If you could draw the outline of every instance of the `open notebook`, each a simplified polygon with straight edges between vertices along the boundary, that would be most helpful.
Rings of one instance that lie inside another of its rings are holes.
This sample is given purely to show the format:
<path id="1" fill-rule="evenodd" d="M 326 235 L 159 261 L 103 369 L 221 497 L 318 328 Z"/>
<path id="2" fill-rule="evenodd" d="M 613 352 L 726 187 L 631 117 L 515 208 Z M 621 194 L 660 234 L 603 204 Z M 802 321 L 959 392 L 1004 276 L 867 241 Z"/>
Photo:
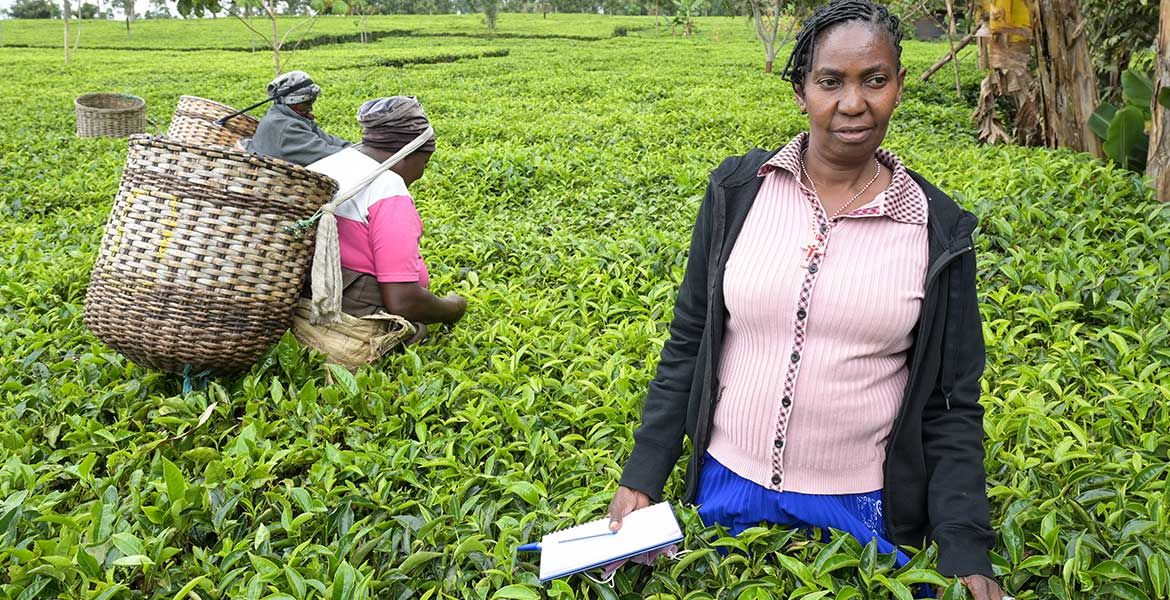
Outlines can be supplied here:
<path id="1" fill-rule="evenodd" d="M 542 539 L 540 545 L 540 581 L 545 582 L 667 546 L 681 541 L 683 537 L 679 524 L 668 502 L 662 502 L 633 512 L 624 518 L 622 528 L 616 533 L 610 534 L 608 517 L 546 535 Z"/>

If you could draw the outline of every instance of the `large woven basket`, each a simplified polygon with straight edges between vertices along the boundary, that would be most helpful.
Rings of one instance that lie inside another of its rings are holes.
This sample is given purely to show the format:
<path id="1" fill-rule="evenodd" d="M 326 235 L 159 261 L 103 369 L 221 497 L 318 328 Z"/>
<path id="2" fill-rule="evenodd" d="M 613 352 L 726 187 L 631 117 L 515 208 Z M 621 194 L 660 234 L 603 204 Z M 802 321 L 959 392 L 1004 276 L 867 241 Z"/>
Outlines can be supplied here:
<path id="1" fill-rule="evenodd" d="M 147 127 L 146 102 L 141 98 L 130 94 L 104 93 L 88 93 L 75 98 L 76 131 L 77 137 L 122 137 L 145 132 Z"/>
<path id="2" fill-rule="evenodd" d="M 315 228 L 292 227 L 331 199 L 338 186 L 333 179 L 286 162 L 210 146 L 183 144 L 167 139 L 138 134 L 130 139 L 127 163 L 92 273 L 85 304 L 85 324 L 105 343 L 140 364 L 179 373 L 210 371 L 221 375 L 247 369 L 288 329 L 311 258 Z"/>
<path id="3" fill-rule="evenodd" d="M 181 96 L 167 133 L 168 137 L 182 143 L 205 145 L 216 145 L 232 148 L 240 139 L 253 137 L 259 121 L 245 113 L 234 117 L 221 126 L 214 121 L 237 112 L 234 108 L 214 101 L 192 96 Z"/>

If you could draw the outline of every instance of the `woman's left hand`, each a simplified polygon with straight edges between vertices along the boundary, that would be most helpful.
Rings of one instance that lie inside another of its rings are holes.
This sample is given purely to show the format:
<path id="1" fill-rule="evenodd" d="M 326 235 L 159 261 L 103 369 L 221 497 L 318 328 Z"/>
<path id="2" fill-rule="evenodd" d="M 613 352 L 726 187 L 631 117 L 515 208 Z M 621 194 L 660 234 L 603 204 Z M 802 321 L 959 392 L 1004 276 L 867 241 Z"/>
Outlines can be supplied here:
<path id="1" fill-rule="evenodd" d="M 959 578 L 967 588 L 974 600 L 1003 600 L 1011 597 L 1005 596 L 1002 589 L 996 581 L 983 575 L 972 575 Z"/>

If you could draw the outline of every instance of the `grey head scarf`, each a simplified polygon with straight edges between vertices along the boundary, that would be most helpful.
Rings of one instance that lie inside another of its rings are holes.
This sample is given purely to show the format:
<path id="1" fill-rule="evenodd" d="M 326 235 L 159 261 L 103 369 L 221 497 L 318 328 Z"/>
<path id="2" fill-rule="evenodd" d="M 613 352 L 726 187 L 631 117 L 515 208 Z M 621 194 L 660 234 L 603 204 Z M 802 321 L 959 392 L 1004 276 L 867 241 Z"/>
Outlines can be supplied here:
<path id="1" fill-rule="evenodd" d="M 321 88 L 312 81 L 308 74 L 302 71 L 290 71 L 275 78 L 267 87 L 269 97 L 275 98 L 275 104 L 291 105 L 314 101 L 320 93 Z M 290 91 L 291 88 L 297 88 Z"/>
<path id="2" fill-rule="evenodd" d="M 395 96 L 374 99 L 366 102 L 358 109 L 357 120 L 363 128 L 362 141 L 363 145 L 390 152 L 397 152 L 423 133 L 430 125 L 421 105 L 416 98 L 409 96 Z M 417 150 L 426 152 L 433 152 L 436 146 L 433 136 Z"/>

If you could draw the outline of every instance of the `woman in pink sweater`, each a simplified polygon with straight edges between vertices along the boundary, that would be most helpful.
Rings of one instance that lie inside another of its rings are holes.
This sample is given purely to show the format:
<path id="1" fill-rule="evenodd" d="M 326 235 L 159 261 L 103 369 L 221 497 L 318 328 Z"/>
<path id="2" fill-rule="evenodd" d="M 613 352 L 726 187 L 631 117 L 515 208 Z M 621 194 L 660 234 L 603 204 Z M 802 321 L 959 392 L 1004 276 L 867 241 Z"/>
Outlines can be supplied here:
<path id="1" fill-rule="evenodd" d="M 724 524 L 733 534 L 760 523 L 844 530 L 907 563 L 899 545 L 939 544 L 939 572 L 961 578 L 977 600 L 1002 600 L 987 554 L 992 543 L 984 474 L 979 380 L 984 363 L 971 238 L 976 218 L 880 147 L 903 90 L 899 20 L 869 0 L 833 0 L 805 20 L 785 72 L 810 128 L 773 153 L 756 152 L 726 160 L 714 173 L 695 228 L 686 274 L 676 303 L 671 332 L 644 406 L 643 421 L 610 509 L 611 528 L 620 528 L 623 516 L 658 499 L 688 434 L 695 449 L 687 476 L 686 500 L 696 501 L 703 522 Z"/>

